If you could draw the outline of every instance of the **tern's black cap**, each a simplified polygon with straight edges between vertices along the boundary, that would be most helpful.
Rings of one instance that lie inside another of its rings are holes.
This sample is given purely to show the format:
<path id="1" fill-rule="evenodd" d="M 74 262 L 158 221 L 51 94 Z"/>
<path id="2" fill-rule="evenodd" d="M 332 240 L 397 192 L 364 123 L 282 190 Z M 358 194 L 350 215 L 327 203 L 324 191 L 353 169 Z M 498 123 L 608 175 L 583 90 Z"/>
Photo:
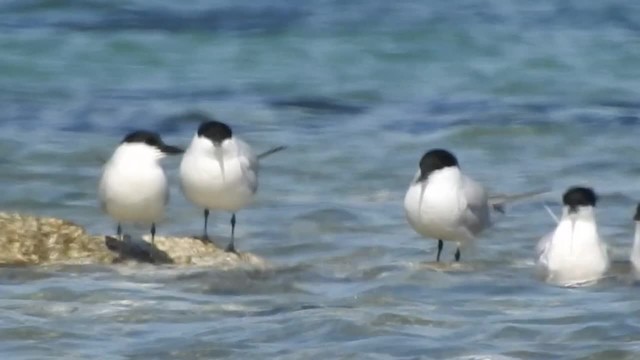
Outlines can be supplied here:
<path id="1" fill-rule="evenodd" d="M 159 134 L 155 132 L 144 130 L 138 130 L 130 133 L 126 135 L 122 141 L 122 143 L 144 143 L 150 146 L 155 147 L 164 153 L 171 154 L 178 154 L 183 152 L 183 150 L 177 147 L 165 144 L 162 140 Z"/>
<path id="2" fill-rule="evenodd" d="M 640 204 L 638 204 L 636 208 L 636 211 L 634 217 L 634 221 L 640 221 Z"/>
<path id="3" fill-rule="evenodd" d="M 458 166 L 458 160 L 453 154 L 446 150 L 442 149 L 433 149 L 426 152 L 422 157 L 419 163 L 420 172 L 419 181 L 425 180 L 432 172 L 441 169 L 448 167 Z"/>
<path id="4" fill-rule="evenodd" d="M 564 193 L 563 198 L 563 204 L 570 207 L 570 211 L 575 212 L 579 206 L 591 206 L 595 207 L 597 200 L 597 196 L 593 190 L 593 189 L 585 187 L 571 187 Z"/>
<path id="5" fill-rule="evenodd" d="M 230 127 L 226 124 L 218 121 L 209 121 L 201 124 L 198 129 L 197 133 L 199 137 L 206 137 L 214 143 L 220 143 L 223 141 L 232 137 L 232 131 Z"/>

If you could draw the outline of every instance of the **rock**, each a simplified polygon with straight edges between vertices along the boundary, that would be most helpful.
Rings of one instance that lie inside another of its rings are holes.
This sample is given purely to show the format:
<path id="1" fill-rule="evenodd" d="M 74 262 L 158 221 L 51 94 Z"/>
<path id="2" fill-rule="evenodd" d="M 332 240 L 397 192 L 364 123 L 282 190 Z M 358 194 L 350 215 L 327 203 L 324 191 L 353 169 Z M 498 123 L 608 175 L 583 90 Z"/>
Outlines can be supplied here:
<path id="1" fill-rule="evenodd" d="M 93 237 L 89 235 L 80 227 L 68 221 L 52 218 L 41 218 L 16 214 L 0 213 L 0 264 L 35 264 L 65 262 L 75 263 L 90 262 L 112 262 L 117 255 L 108 250 L 98 237 Z"/>
<path id="2" fill-rule="evenodd" d="M 107 236 L 105 242 L 106 247 L 119 255 L 115 261 L 123 261 L 132 260 L 159 264 L 163 263 L 170 264 L 214 266 L 223 269 L 236 268 L 240 266 L 246 266 L 252 268 L 266 268 L 267 264 L 265 260 L 255 255 L 248 253 L 229 253 L 218 247 L 214 243 L 191 237 L 168 237 L 156 236 L 153 246 L 150 242 L 150 235 L 136 241 L 120 241 L 113 237 Z"/>
<path id="3" fill-rule="evenodd" d="M 159 264 L 194 265 L 208 266 L 224 269 L 243 267 L 254 269 L 267 269 L 269 264 L 263 259 L 250 253 L 228 253 L 211 242 L 189 237 L 156 237 L 154 247 L 148 237 L 134 241 L 128 238 L 124 241 L 108 236 L 98 236 L 87 234 L 83 228 L 69 221 L 59 219 L 0 212 L 0 264 L 27 265 L 61 263 L 72 264 L 95 263 L 118 263 L 132 261 Z"/>

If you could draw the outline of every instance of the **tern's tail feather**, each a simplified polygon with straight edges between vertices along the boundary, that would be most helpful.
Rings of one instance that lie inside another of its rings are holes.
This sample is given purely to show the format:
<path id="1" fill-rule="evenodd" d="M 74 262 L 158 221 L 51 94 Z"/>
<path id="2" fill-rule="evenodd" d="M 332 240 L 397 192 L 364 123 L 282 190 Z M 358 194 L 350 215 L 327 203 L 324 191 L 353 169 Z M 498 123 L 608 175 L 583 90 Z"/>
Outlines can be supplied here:
<path id="1" fill-rule="evenodd" d="M 548 213 L 552 218 L 555 222 L 557 224 L 558 224 L 560 220 L 559 219 L 547 204 L 544 204 L 544 207 Z"/>
<path id="2" fill-rule="evenodd" d="M 505 212 L 505 205 L 512 202 L 527 199 L 532 198 L 539 195 L 550 192 L 550 189 L 544 189 L 540 190 L 537 190 L 526 192 L 508 195 L 501 194 L 493 195 L 489 197 L 489 203 L 494 210 L 503 213 Z"/>
<path id="3" fill-rule="evenodd" d="M 268 156 L 283 150 L 287 148 L 286 146 L 278 146 L 273 148 L 272 148 L 258 155 L 258 159 L 261 159 Z"/>

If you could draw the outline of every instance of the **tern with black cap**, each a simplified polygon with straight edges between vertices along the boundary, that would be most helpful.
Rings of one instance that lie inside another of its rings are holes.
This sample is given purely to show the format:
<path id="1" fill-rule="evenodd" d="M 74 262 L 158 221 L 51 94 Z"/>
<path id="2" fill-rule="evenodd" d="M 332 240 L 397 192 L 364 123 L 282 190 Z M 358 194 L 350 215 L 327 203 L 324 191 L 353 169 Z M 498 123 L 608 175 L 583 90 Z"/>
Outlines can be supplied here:
<path id="1" fill-rule="evenodd" d="M 547 192 L 547 190 L 539 190 L 510 195 L 489 195 L 482 185 L 464 174 L 461 170 L 456 156 L 444 149 L 433 149 L 426 152 L 420 159 L 418 169 L 406 193 L 404 201 L 404 207 L 406 218 L 415 231 L 426 237 L 438 239 L 438 249 L 435 261 L 439 261 L 444 241 L 457 242 L 457 249 L 455 255 L 455 260 L 460 261 L 460 248 L 473 240 L 484 230 L 492 225 L 490 213 L 491 209 L 504 213 L 504 207 L 507 203 L 532 197 Z"/>
<path id="2" fill-rule="evenodd" d="M 609 267 L 609 258 L 606 244 L 602 240 L 599 235 L 595 215 L 595 209 L 598 198 L 593 189 L 586 187 L 571 187 L 562 195 L 563 209 L 562 215 L 555 229 L 540 240 L 536 248 L 537 254 L 537 268 L 546 281 L 560 285 L 576 285 L 593 282 L 602 277 Z"/>
<path id="3" fill-rule="evenodd" d="M 169 191 L 167 179 L 163 169 L 160 164 L 160 160 L 169 155 L 181 154 L 183 150 L 177 147 L 165 144 L 157 133 L 144 130 L 139 130 L 127 134 L 104 166 L 102 176 L 99 183 L 99 198 L 102 209 L 117 221 L 117 234 L 120 240 L 123 240 L 122 223 L 151 224 L 151 239 L 154 243 L 156 229 L 156 223 L 163 219 L 165 207 L 169 200 Z"/>
<path id="4" fill-rule="evenodd" d="M 207 121 L 200 125 L 181 161 L 180 170 L 181 188 L 187 199 L 204 210 L 204 231 L 203 238 L 208 239 L 207 227 L 210 210 L 219 210 L 231 212 L 231 239 L 226 249 L 230 252 L 236 252 L 234 241 L 236 220 L 236 212 L 250 204 L 253 200 L 258 188 L 259 159 L 263 157 L 283 149 L 285 147 L 277 147 L 257 156 L 248 144 L 234 135 L 231 129 L 227 124 L 217 121 Z"/>
<path id="5" fill-rule="evenodd" d="M 456 242 L 458 246 L 455 255 L 455 260 L 460 261 L 460 246 L 472 240 L 482 231 L 491 225 L 489 197 L 484 187 L 461 172 L 457 158 L 450 152 L 444 149 L 433 149 L 426 152 L 422 157 L 419 163 L 419 168 L 410 185 L 404 200 L 404 207 L 407 220 L 414 230 L 423 236 L 438 239 L 438 249 L 436 260 L 439 262 L 444 240 Z"/>

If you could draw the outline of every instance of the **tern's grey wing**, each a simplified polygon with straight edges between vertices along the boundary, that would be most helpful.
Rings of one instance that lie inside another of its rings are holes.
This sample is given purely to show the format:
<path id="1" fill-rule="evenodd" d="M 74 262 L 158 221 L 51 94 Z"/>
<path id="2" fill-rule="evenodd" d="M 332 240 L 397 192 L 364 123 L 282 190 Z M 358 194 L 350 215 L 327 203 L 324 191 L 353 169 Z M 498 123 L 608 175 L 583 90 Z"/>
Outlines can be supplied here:
<path id="1" fill-rule="evenodd" d="M 238 149 L 238 153 L 243 174 L 252 192 L 257 192 L 258 182 L 259 162 L 257 156 L 249 144 L 239 139 L 236 139 Z"/>
<path id="2" fill-rule="evenodd" d="M 484 187 L 477 182 L 469 178 L 465 177 L 462 185 L 463 187 L 462 192 L 465 200 L 466 210 L 463 221 L 468 230 L 474 235 L 475 235 L 490 225 L 490 218 L 488 202 L 488 195 Z"/>
<path id="3" fill-rule="evenodd" d="M 554 232 L 550 232 L 550 233 L 542 237 L 539 241 L 535 248 L 537 261 L 540 263 L 546 263 L 546 258 L 547 257 L 543 256 L 548 250 L 550 245 L 553 238 Z"/>
<path id="4" fill-rule="evenodd" d="M 536 246 L 536 254 L 538 255 L 542 255 L 540 254 L 545 253 L 548 248 L 549 244 L 550 244 L 553 237 L 553 232 L 550 232 L 550 233 L 546 235 L 541 238 Z"/>
<path id="5" fill-rule="evenodd" d="M 535 258 L 535 271 L 536 275 L 542 278 L 546 278 L 549 274 L 547 256 L 553 238 L 554 232 L 552 231 L 546 235 L 541 238 L 537 244 L 535 250 L 536 253 Z"/>

